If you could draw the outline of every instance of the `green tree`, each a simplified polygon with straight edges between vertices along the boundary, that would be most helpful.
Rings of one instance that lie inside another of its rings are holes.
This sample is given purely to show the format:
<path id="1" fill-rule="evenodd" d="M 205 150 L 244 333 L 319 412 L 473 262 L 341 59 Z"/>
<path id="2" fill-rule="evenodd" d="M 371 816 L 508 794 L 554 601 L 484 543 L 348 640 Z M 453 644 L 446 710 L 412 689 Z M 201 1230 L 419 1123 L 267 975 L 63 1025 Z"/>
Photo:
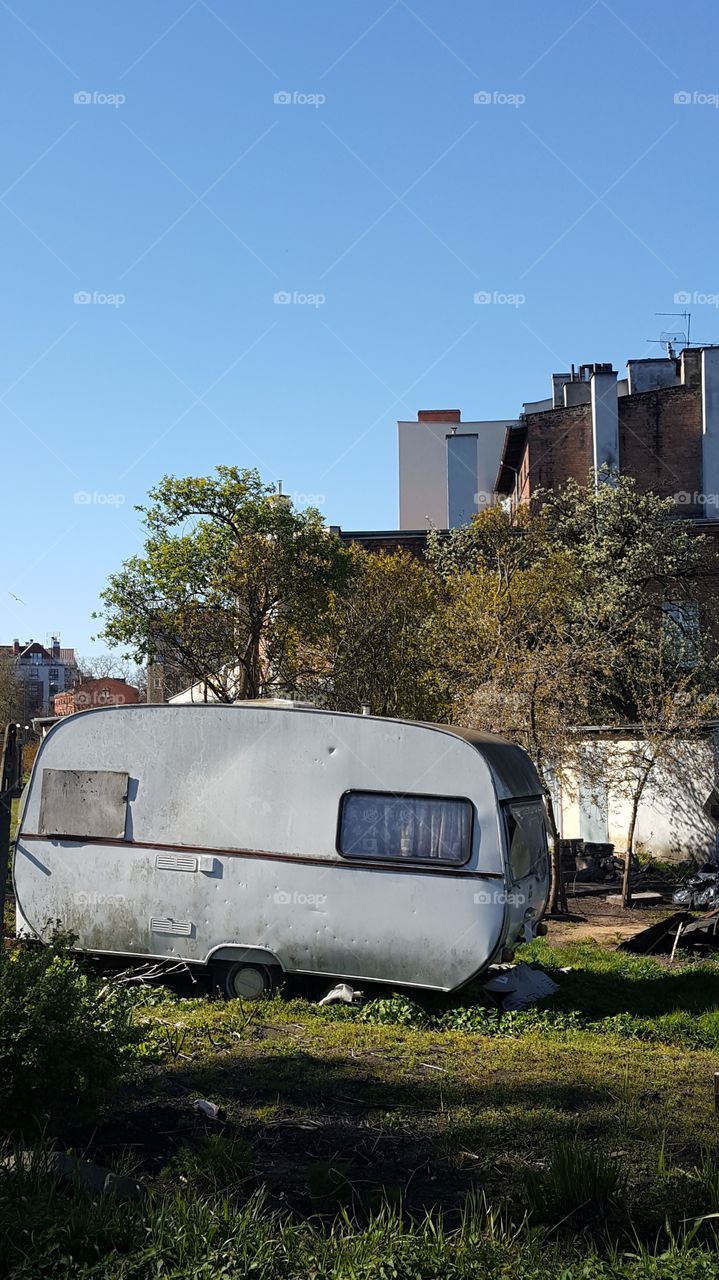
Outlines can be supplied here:
<path id="1" fill-rule="evenodd" d="M 429 557 L 445 581 L 444 665 L 453 686 L 454 715 L 466 722 L 505 734 L 522 743 L 535 761 L 546 792 L 552 845 L 553 881 L 550 908 L 561 906 L 563 893 L 556 824 L 551 799 L 552 783 L 575 772 L 581 747 L 577 727 L 589 723 L 644 725 L 657 742 L 660 707 L 665 718 L 674 692 L 700 700 L 711 691 L 714 670 L 708 657 L 711 622 L 706 609 L 697 615 L 695 603 L 707 562 L 708 546 L 677 518 L 673 500 L 638 492 L 632 479 L 599 475 L 586 488 L 572 482 L 557 492 L 545 493 L 533 509 L 522 508 L 516 520 L 497 507 L 477 517 L 469 529 L 432 539 Z M 667 644 L 667 620 L 671 621 L 682 643 Z"/>
<path id="2" fill-rule="evenodd" d="M 24 700 L 22 684 L 17 676 L 14 659 L 8 654 L 0 654 L 0 733 L 10 721 L 16 721 L 18 717 L 24 714 Z"/>
<path id="3" fill-rule="evenodd" d="M 295 689 L 306 650 L 320 640 L 326 626 L 332 594 L 345 587 L 351 568 L 350 554 L 326 528 L 317 509 L 296 510 L 288 498 L 274 493 L 254 471 L 222 466 L 210 477 L 165 478 L 149 495 L 152 505 L 140 508 L 147 533 L 143 554 L 128 559 L 103 592 L 102 637 L 112 646 L 124 646 L 138 662 L 159 657 L 184 669 L 190 681 L 199 683 L 210 699 L 227 702 L 256 697 L 278 689 Z"/>
<path id="4" fill-rule="evenodd" d="M 450 707 L 449 696 L 439 677 L 435 661 L 436 619 L 442 600 L 439 579 L 426 565 L 403 550 L 393 554 L 373 554 L 354 546 L 352 553 L 353 569 L 350 588 L 333 596 L 327 640 L 319 667 L 322 673 L 306 686 L 318 703 L 339 710 L 357 711 L 366 703 L 375 715 L 446 721 Z"/>

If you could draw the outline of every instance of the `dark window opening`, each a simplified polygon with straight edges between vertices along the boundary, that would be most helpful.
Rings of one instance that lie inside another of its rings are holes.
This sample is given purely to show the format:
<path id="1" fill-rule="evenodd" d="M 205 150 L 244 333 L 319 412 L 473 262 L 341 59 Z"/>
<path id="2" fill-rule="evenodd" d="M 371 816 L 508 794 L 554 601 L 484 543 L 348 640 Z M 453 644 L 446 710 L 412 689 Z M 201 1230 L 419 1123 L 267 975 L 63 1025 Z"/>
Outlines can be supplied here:
<path id="1" fill-rule="evenodd" d="M 467 862 L 471 851 L 473 805 L 468 799 L 370 792 L 349 792 L 342 797 L 337 848 L 343 856 L 373 860 L 404 861 L 459 866 Z"/>

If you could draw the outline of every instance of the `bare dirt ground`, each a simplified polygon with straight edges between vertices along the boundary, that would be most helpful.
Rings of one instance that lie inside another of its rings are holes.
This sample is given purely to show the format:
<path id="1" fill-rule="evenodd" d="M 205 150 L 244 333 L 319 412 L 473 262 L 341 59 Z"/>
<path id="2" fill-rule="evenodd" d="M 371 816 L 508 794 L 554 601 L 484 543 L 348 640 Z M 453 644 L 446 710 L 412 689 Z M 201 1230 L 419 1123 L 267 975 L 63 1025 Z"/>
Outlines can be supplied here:
<path id="1" fill-rule="evenodd" d="M 570 918 L 551 917 L 548 921 L 549 929 L 548 940 L 550 944 L 561 945 L 566 942 L 587 939 L 610 946 L 636 934 L 651 924 L 671 914 L 677 909 L 671 906 L 672 886 L 654 882 L 641 887 L 662 893 L 663 906 L 654 905 L 649 908 L 638 905 L 625 910 L 620 904 L 608 901 L 610 897 L 620 892 L 619 884 L 579 884 L 568 887 L 567 895 Z"/>

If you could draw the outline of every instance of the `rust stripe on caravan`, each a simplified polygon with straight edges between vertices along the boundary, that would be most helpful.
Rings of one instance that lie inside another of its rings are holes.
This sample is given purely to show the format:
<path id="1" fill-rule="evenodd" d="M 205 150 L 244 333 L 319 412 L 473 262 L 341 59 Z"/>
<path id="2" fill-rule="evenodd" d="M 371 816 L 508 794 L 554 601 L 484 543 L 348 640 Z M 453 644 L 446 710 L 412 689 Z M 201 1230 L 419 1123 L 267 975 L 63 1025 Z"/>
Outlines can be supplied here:
<path id="1" fill-rule="evenodd" d="M 494 880 L 505 881 L 503 873 L 483 871 L 454 870 L 445 866 L 433 866 L 429 863 L 416 861 L 411 863 L 387 861 L 349 861 L 346 857 L 338 861 L 318 857 L 300 856 L 261 850 L 238 849 L 234 850 L 212 847 L 165 844 L 160 842 L 129 841 L 107 837 L 88 840 L 83 836 L 63 835 L 46 836 L 42 834 L 21 832 L 17 838 L 16 844 L 21 845 L 23 841 L 41 841 L 53 843 L 85 843 L 101 847 L 116 847 L 131 850 L 147 850 L 186 853 L 190 852 L 228 858 L 258 859 L 336 869 L 352 870 L 363 869 L 439 875 L 453 878 Z"/>

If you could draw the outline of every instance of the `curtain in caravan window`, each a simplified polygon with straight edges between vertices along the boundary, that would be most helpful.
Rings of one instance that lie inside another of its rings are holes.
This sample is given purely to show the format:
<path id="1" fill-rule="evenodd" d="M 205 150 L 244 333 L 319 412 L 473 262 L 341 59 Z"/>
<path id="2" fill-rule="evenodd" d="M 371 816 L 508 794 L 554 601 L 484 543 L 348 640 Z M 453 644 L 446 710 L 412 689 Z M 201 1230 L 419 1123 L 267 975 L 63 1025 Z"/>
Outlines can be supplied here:
<path id="1" fill-rule="evenodd" d="M 455 865 L 462 865 L 469 857 L 471 846 L 472 806 L 470 800 L 457 798 L 406 796 L 367 792 L 352 792 L 344 796 L 342 804 L 338 845 L 339 852 L 345 856 L 391 860 L 407 860 Z"/>

